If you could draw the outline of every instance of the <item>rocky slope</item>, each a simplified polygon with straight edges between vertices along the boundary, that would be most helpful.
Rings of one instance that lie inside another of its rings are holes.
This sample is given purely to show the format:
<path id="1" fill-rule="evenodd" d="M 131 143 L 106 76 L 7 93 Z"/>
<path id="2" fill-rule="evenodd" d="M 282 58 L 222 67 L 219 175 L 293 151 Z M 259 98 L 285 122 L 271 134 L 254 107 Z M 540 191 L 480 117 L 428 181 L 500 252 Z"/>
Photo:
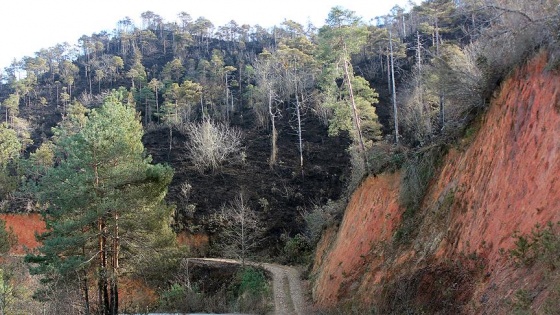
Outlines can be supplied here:
<path id="1" fill-rule="evenodd" d="M 508 253 L 517 246 L 514 235 L 528 235 L 536 226 L 560 220 L 560 76 L 556 71 L 548 70 L 546 54 L 541 54 L 514 73 L 502 85 L 488 110 L 475 127 L 479 129 L 473 137 L 450 149 L 429 188 L 418 214 L 413 239 L 404 244 L 396 242 L 394 236 L 400 228 L 404 209 L 399 206 L 400 174 L 385 174 L 367 179 L 353 195 L 338 231 L 327 230 L 318 248 L 312 274 L 314 278 L 313 298 L 318 308 L 325 308 L 358 302 L 363 305 L 373 305 L 383 313 L 397 313 L 407 310 L 429 313 L 453 312 L 486 314 L 505 313 L 516 307 L 543 311 L 555 289 L 551 287 L 551 272 L 541 265 L 517 266 Z M 527 299 L 520 302 L 520 295 L 527 295 Z"/>

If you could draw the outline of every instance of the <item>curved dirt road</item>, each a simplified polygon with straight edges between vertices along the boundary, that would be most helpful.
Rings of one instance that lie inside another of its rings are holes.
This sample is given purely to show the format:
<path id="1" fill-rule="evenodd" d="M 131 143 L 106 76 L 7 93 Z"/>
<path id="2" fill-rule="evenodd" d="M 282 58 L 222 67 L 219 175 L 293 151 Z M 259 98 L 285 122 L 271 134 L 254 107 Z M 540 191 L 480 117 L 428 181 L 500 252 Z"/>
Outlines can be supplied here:
<path id="1" fill-rule="evenodd" d="M 275 305 L 275 315 L 301 315 L 308 314 L 303 295 L 300 278 L 299 271 L 292 267 L 275 264 L 264 263 L 246 262 L 247 265 L 256 266 L 260 266 L 271 273 L 273 277 L 273 290 Z M 241 264 L 240 261 L 231 259 L 211 258 L 189 258 L 189 261 L 210 262 L 219 262 L 226 263 Z"/>

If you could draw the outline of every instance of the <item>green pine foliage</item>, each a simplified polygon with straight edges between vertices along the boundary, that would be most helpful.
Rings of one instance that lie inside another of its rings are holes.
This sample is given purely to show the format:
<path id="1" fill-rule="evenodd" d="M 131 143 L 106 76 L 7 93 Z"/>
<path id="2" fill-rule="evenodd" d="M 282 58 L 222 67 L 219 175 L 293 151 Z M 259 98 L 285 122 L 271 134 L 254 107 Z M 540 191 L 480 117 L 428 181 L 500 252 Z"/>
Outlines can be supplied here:
<path id="1" fill-rule="evenodd" d="M 374 104 L 378 103 L 378 94 L 373 90 L 365 79 L 354 74 L 351 62 L 352 55 L 358 53 L 366 43 L 369 33 L 368 28 L 354 12 L 334 6 L 329 14 L 326 25 L 319 30 L 318 39 L 318 45 L 319 57 L 323 64 L 323 72 L 320 85 L 323 91 L 322 100 L 322 105 L 332 113 L 329 122 L 329 131 L 330 135 L 336 135 L 341 131 L 348 131 L 355 142 L 359 147 L 365 161 L 367 161 L 365 150 L 371 140 L 379 138 L 381 128 L 375 110 Z"/>
<path id="2" fill-rule="evenodd" d="M 96 283 L 103 303 L 97 307 L 109 315 L 118 312 L 118 279 L 125 272 L 133 272 L 146 261 L 144 257 L 157 257 L 164 254 L 166 249 L 173 245 L 174 237 L 169 225 L 173 209 L 165 204 L 163 200 L 173 175 L 173 170 L 169 166 L 151 164 L 151 158 L 146 155 L 141 140 L 143 132 L 137 113 L 133 108 L 122 104 L 123 93 L 114 92 L 106 98 L 102 108 L 92 110 L 88 116 L 82 116 L 84 124 L 81 129 L 69 131 L 65 128 L 76 128 L 76 123 L 60 127 L 55 149 L 57 164 L 47 170 L 44 176 L 40 178 L 35 189 L 41 203 L 47 207 L 44 217 L 48 231 L 40 235 L 41 245 L 38 254 L 28 255 L 27 259 L 32 265 L 31 272 L 44 275 L 44 281 L 51 284 L 75 283 L 80 279 L 83 295 L 87 296 L 91 286 Z"/>
<path id="3" fill-rule="evenodd" d="M 15 130 L 6 123 L 1 123 L 0 126 L 0 202 L 9 197 L 17 188 L 17 178 L 13 173 L 13 165 L 16 164 L 19 159 L 20 153 L 23 148 L 23 145 L 18 136 Z M 4 207 L 0 204 L 0 209 Z"/>
<path id="4" fill-rule="evenodd" d="M 15 158 L 18 157 L 20 152 L 22 148 L 22 145 L 17 136 L 16 131 L 11 128 L 7 123 L 2 123 L 0 126 L 0 168 L 5 168 L 8 163 Z"/>

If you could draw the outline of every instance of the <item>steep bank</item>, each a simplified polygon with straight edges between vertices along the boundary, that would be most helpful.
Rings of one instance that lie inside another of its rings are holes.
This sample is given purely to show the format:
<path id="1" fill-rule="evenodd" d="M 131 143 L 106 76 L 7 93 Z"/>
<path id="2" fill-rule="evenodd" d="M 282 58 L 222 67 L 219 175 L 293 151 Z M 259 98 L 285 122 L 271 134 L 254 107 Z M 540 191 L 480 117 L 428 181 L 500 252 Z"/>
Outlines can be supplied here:
<path id="1" fill-rule="evenodd" d="M 347 292 L 354 291 L 360 278 L 383 263 L 383 259 L 379 259 L 377 247 L 391 241 L 392 233 L 400 222 L 400 216 L 398 202 L 399 174 L 393 174 L 368 178 L 353 195 L 348 206 L 338 234 L 325 233 L 318 247 L 314 268 L 320 275 L 314 285 L 314 297 L 320 305 L 330 306 L 337 302 Z"/>
<path id="2" fill-rule="evenodd" d="M 41 215 L 37 213 L 32 213 L 28 214 L 0 214 L 0 218 L 6 222 L 6 228 L 12 231 L 14 236 L 17 238 L 17 243 L 12 246 L 10 250 L 10 255 L 25 255 L 27 250 L 32 250 L 38 247 L 39 243 L 36 239 L 35 235 L 38 233 L 43 233 L 45 230 L 45 224 L 41 217 Z"/>
<path id="3" fill-rule="evenodd" d="M 397 245 L 392 239 L 398 228 L 403 209 L 397 207 L 400 179 L 397 174 L 387 174 L 368 179 L 353 195 L 337 234 L 320 244 L 313 272 L 315 279 L 313 297 L 318 307 L 330 307 L 352 301 L 359 301 L 364 304 L 375 303 L 380 310 L 397 311 L 408 307 L 428 312 L 455 311 L 466 313 L 499 313 L 511 308 L 511 301 L 518 289 L 530 291 L 533 309 L 539 309 L 549 291 L 538 283 L 542 278 L 542 270 L 515 267 L 505 253 L 515 247 L 513 233 L 528 234 L 538 224 L 560 221 L 560 106 L 559 102 L 560 74 L 546 69 L 547 57 L 541 54 L 506 80 L 479 124 L 479 129 L 469 145 L 460 145 L 449 151 L 439 172 L 432 181 L 417 218 L 417 236 L 407 245 Z"/>

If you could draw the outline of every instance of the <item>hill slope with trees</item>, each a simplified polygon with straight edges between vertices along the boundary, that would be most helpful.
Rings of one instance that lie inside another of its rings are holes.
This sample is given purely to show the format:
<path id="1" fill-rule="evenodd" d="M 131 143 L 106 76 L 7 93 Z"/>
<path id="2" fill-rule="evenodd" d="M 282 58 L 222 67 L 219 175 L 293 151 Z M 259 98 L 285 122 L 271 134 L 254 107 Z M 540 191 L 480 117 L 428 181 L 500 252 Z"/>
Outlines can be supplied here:
<path id="1" fill-rule="evenodd" d="M 118 243 L 119 213 L 152 209 L 159 220 L 151 219 L 180 235 L 189 249 L 183 256 L 226 256 L 245 259 L 247 255 L 283 263 L 311 264 L 312 254 L 325 228 L 339 226 L 351 194 L 365 179 L 393 172 L 403 175 L 398 208 L 403 209 L 401 227 L 392 237 L 399 246 L 415 236 L 416 215 L 449 147 L 474 133 L 472 125 L 488 108 L 498 88 L 513 70 L 541 50 L 548 53 L 546 70 L 557 70 L 558 1 L 463 0 L 430 0 L 406 9 L 398 6 L 368 25 L 355 12 L 334 6 L 321 27 L 301 25 L 290 20 L 269 29 L 231 22 L 219 27 L 203 17 L 195 19 L 181 11 L 176 22 L 168 22 L 152 11 L 143 12 L 141 28 L 127 18 L 117 22 L 115 30 L 82 36 L 75 47 L 64 42 L 13 62 L 0 74 L 0 210 L 11 213 L 40 212 L 48 223 L 41 255 L 27 257 L 38 264 L 48 258 L 62 259 L 59 270 L 36 270 L 65 277 L 65 262 L 79 265 L 84 274 L 66 279 L 91 281 L 94 268 L 87 269 L 90 257 L 97 257 L 98 269 L 107 271 L 130 258 Z M 114 279 L 103 272 L 96 275 L 97 309 L 109 313 L 118 306 Z M 134 150 L 110 148 L 134 129 Z M 229 236 L 250 221 L 251 233 L 232 243 Z M 171 268 L 159 276 L 168 278 L 178 258 L 172 254 L 162 258 Z M 116 154 L 106 160 L 97 160 L 105 148 Z M 111 121 L 111 111 L 119 108 L 124 104 L 123 114 Z M 91 180 L 106 174 L 102 185 Z M 101 175 L 94 170 L 103 165 L 107 172 Z M 121 190 L 143 198 L 128 198 Z M 91 285 L 76 286 L 87 293 Z M 68 195 L 49 191 L 58 187 Z M 130 117 L 131 125 L 118 120 Z M 69 247 L 60 247 L 70 236 Z M 111 135 L 110 129 L 126 128 Z M 89 131 L 92 148 L 87 150 Z"/>

